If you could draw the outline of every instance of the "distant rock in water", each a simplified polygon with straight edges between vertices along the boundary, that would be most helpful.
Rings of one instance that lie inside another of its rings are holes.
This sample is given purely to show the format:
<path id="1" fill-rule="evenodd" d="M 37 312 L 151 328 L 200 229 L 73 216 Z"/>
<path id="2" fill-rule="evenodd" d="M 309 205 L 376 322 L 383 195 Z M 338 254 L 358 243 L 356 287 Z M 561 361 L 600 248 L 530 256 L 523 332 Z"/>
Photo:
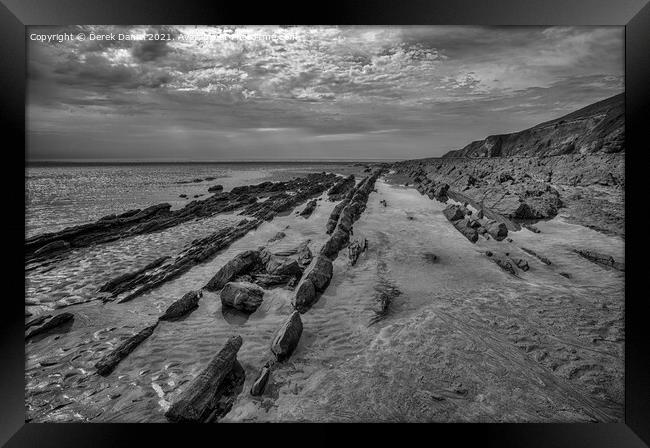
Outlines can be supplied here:
<path id="1" fill-rule="evenodd" d="M 613 153 L 624 151 L 625 114 L 624 105 L 624 94 L 620 94 L 590 105 L 564 116 L 516 133 L 489 136 L 483 140 L 473 142 L 462 149 L 446 153 L 443 157 L 447 158 L 470 157 L 542 156 L 548 156 L 572 154 Z"/>

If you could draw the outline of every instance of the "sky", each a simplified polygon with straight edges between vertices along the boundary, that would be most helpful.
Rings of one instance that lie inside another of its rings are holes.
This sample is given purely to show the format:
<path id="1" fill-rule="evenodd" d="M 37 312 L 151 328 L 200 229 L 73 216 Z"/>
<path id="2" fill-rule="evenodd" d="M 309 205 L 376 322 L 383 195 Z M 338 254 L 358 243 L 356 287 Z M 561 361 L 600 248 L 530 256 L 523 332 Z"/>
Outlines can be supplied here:
<path id="1" fill-rule="evenodd" d="M 353 27 L 96 26 L 28 27 L 27 155 L 29 160 L 129 160 L 148 161 L 383 160 L 435 157 L 491 135 L 522 130 L 624 91 L 624 27 L 475 27 L 471 26 Z M 143 40 L 146 34 L 157 34 L 165 40 Z"/>

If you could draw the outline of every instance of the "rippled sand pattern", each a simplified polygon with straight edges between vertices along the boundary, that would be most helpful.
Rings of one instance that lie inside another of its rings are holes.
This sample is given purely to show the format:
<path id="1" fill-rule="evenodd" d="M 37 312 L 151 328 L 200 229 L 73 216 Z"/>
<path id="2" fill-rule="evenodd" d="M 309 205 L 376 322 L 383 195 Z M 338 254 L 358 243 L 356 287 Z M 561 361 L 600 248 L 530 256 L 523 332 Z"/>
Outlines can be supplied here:
<path id="1" fill-rule="evenodd" d="M 354 227 L 354 236 L 368 238 L 369 249 L 350 267 L 345 249 L 335 262 L 332 282 L 316 304 L 303 315 L 304 332 L 293 356 L 274 371 L 262 397 L 251 397 L 247 392 L 268 355 L 272 335 L 291 312 L 289 290 L 276 289 L 266 292 L 263 305 L 249 317 L 222 310 L 218 294 L 205 292 L 198 309 L 182 320 L 161 323 L 150 338 L 124 359 L 107 379 L 94 374 L 93 364 L 127 335 L 153 322 L 167 306 L 189 290 L 201 288 L 226 261 L 240 251 L 266 245 L 276 250 L 292 248 L 308 238 L 314 253 L 326 239 L 325 224 L 335 203 L 322 199 L 309 220 L 292 213 L 262 225 L 213 259 L 133 301 L 124 304 L 92 302 L 74 306 L 75 320 L 69 327 L 27 343 L 27 387 L 29 416 L 36 421 L 165 421 L 163 413 L 188 381 L 194 378 L 233 333 L 242 335 L 244 342 L 238 356 L 246 372 L 246 385 L 225 421 L 622 421 L 623 409 L 623 274 L 597 266 L 572 252 L 572 248 L 589 248 L 622 257 L 623 241 L 559 219 L 537 224 L 540 235 L 524 230 L 511 234 L 513 243 L 481 240 L 473 246 L 442 216 L 443 205 L 412 190 L 378 181 L 366 210 Z M 107 244 L 102 255 L 78 255 L 29 288 L 34 297 L 71 292 L 104 279 L 98 266 L 115 264 L 126 271 L 174 250 L 226 217 L 198 222 L 192 230 L 175 229 L 142 237 L 152 239 Z M 517 278 L 504 272 L 482 253 L 486 250 L 509 251 L 527 259 L 532 269 Z M 376 286 L 387 282 L 399 290 L 382 319 L 376 320 Z M 521 251 L 521 245 L 552 259 L 550 267 Z M 288 236 L 269 245 L 267 241 L 280 230 Z M 77 279 L 79 272 L 94 272 L 86 283 Z M 54 357 L 58 364 L 49 367 L 47 360 Z"/>

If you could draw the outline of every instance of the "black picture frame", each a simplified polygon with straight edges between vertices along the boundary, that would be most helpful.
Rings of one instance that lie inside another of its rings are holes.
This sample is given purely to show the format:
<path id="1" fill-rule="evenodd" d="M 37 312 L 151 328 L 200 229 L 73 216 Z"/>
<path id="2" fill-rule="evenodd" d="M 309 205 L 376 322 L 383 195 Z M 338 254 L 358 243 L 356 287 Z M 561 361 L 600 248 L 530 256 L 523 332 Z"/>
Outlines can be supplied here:
<path id="1" fill-rule="evenodd" d="M 626 256 L 625 424 L 500 424 L 420 425 L 397 429 L 375 425 L 361 430 L 382 437 L 397 433 L 435 443 L 452 440 L 455 446 L 470 441 L 484 445 L 540 447 L 640 447 L 650 443 L 650 351 L 645 344 L 650 338 L 646 312 L 647 288 L 641 288 L 640 250 L 627 243 L 636 241 L 641 213 L 628 205 L 642 203 L 643 175 L 634 174 L 644 168 L 643 152 L 649 150 L 647 140 L 650 127 L 650 7 L 647 0 L 475 0 L 392 2 L 383 1 L 353 2 L 346 4 L 324 3 L 320 5 L 285 6 L 270 2 L 254 5 L 244 2 L 113 0 L 1 0 L 0 11 L 0 122 L 3 128 L 4 164 L 3 184 L 5 217 L 1 220 L 5 250 L 3 313 L 0 328 L 0 443 L 9 446 L 129 446 L 137 444 L 135 437 L 150 444 L 188 444 L 196 435 L 208 437 L 210 443 L 224 443 L 226 434 L 238 436 L 241 443 L 291 442 L 296 430 L 246 431 L 236 425 L 202 426 L 99 424 L 26 424 L 24 394 L 24 326 L 23 317 L 24 277 L 23 262 L 17 259 L 23 251 L 25 196 L 19 190 L 25 166 L 25 100 L 26 46 L 25 27 L 31 25 L 110 24 L 449 24 L 476 25 L 625 25 L 626 175 Z M 301 428 L 307 434 L 294 443 L 340 442 L 340 435 L 322 426 L 307 425 Z"/>

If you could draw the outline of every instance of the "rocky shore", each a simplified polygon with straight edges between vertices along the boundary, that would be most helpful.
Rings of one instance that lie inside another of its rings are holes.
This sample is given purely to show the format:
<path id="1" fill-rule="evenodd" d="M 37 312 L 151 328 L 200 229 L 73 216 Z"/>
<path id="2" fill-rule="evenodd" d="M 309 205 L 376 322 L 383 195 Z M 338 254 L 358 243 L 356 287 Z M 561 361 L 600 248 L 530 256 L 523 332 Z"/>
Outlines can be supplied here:
<path id="1" fill-rule="evenodd" d="M 607 233 L 624 236 L 624 154 L 592 154 L 545 157 L 448 158 L 415 160 L 396 163 L 393 167 L 399 177 L 395 181 L 411 185 L 423 194 L 441 199 L 450 198 L 462 203 L 468 203 L 477 209 L 483 209 L 489 218 L 503 222 L 512 230 L 518 229 L 521 223 L 553 218 L 559 213 L 566 212 L 569 220 Z"/>
<path id="2" fill-rule="evenodd" d="M 320 173 L 298 178 L 285 182 L 264 182 L 260 184 L 236 187 L 227 192 L 212 188 L 216 193 L 204 200 L 192 201 L 179 210 L 172 210 L 168 203 L 154 205 L 141 210 L 136 208 L 117 215 L 106 216 L 93 223 L 64 229 L 58 232 L 38 235 L 25 240 L 25 262 L 44 260 L 77 248 L 109 242 L 136 235 L 164 230 L 190 220 L 205 218 L 218 213 L 224 213 L 242 210 L 240 214 L 260 219 L 269 219 L 275 214 L 285 211 L 305 199 L 333 186 L 339 178 L 333 174 Z"/>

